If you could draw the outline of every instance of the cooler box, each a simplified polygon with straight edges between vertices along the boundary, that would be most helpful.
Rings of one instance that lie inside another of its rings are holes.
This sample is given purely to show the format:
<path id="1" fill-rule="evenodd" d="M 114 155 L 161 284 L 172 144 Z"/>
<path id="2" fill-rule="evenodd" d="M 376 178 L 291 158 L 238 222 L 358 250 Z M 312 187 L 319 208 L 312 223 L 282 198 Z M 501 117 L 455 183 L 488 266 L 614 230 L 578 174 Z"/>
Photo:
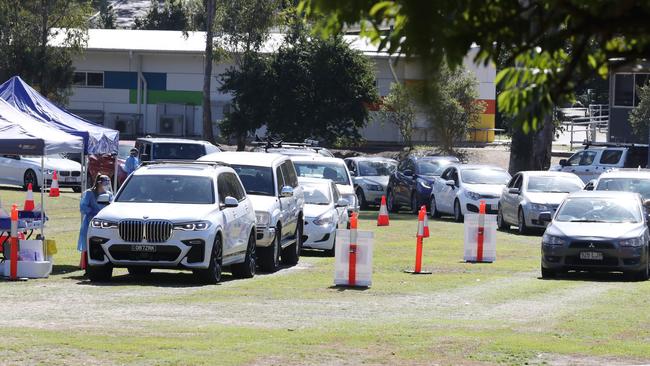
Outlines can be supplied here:
<path id="1" fill-rule="evenodd" d="M 48 277 L 52 269 L 52 262 L 47 260 L 44 256 L 43 249 L 43 241 L 39 240 L 19 240 L 18 260 L 17 271 L 18 269 L 17 276 L 23 278 L 44 278 Z M 10 257 L 7 256 L 3 266 L 4 272 L 4 276 L 10 276 Z"/>
<path id="2" fill-rule="evenodd" d="M 372 271 L 373 241 L 374 241 L 373 232 L 369 231 L 361 231 L 357 230 L 357 237 L 356 268 L 355 286 L 369 287 L 371 285 Z M 349 264 L 350 230 L 342 229 L 338 229 L 336 234 L 335 251 L 335 263 L 334 284 L 345 286 L 349 285 Z"/>
<path id="3" fill-rule="evenodd" d="M 477 261 L 477 249 L 478 227 L 478 220 L 479 214 L 471 214 L 469 213 L 464 216 L 464 261 L 473 262 Z M 483 249 L 482 262 L 494 262 L 496 259 L 496 240 L 497 226 L 496 215 L 485 215 Z"/>

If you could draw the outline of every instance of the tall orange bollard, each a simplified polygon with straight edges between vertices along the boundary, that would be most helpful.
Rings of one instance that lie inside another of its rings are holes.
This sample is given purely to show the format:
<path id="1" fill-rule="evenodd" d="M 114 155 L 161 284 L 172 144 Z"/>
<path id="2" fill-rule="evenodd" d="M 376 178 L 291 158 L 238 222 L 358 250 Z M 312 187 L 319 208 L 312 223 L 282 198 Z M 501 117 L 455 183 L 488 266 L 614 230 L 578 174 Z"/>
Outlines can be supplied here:
<path id="1" fill-rule="evenodd" d="M 356 264 L 357 242 L 358 215 L 356 212 L 352 214 L 350 224 L 350 239 L 349 258 L 348 281 L 349 286 L 356 286 Z"/>
<path id="2" fill-rule="evenodd" d="M 413 271 L 406 270 L 405 273 L 418 274 L 430 274 L 433 272 L 426 271 L 422 271 L 422 259 L 423 249 L 424 227 L 424 220 L 426 216 L 426 210 L 423 208 L 421 208 L 418 214 L 418 226 L 417 235 L 416 248 L 415 267 Z"/>
<path id="3" fill-rule="evenodd" d="M 389 226 L 389 217 L 386 202 L 386 196 L 382 195 L 380 208 L 378 217 L 377 222 L 377 226 Z"/>
<path id="4" fill-rule="evenodd" d="M 49 196 L 50 197 L 59 197 L 60 195 L 60 191 L 58 181 L 58 176 L 56 170 L 53 173 L 52 182 L 50 187 Z"/>
<path id="5" fill-rule="evenodd" d="M 482 262 L 483 258 L 483 248 L 485 233 L 485 220 L 486 206 L 485 201 L 481 200 L 479 208 L 478 227 L 477 242 L 477 251 L 476 262 Z"/>
<path id="6" fill-rule="evenodd" d="M 18 278 L 17 274 L 18 266 L 18 238 L 17 234 L 18 224 L 18 213 L 17 204 L 12 205 L 11 213 L 10 252 L 10 273 L 9 280 L 17 280 Z"/>

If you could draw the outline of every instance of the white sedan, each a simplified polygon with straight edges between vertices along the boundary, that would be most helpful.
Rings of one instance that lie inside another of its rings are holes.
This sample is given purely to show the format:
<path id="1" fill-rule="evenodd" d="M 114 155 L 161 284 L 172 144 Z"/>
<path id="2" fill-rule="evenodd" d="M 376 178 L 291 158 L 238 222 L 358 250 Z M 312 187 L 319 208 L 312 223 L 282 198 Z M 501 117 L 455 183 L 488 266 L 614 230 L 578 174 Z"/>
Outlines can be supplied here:
<path id="1" fill-rule="evenodd" d="M 348 221 L 348 212 L 347 207 L 349 203 L 346 199 L 342 198 L 336 184 L 330 180 L 324 179 L 299 178 L 299 183 L 304 189 L 305 204 L 304 205 L 304 219 L 303 248 L 321 249 L 326 251 L 330 255 L 334 255 L 336 232 L 337 228 L 343 228 L 347 227 Z"/>
<path id="2" fill-rule="evenodd" d="M 431 217 L 438 217 L 442 214 L 452 214 L 457 222 L 462 222 L 464 215 L 468 212 L 478 213 L 481 200 L 486 202 L 486 213 L 497 214 L 499 199 L 503 189 L 511 178 L 508 172 L 500 168 L 487 165 L 457 165 L 449 166 L 433 183 L 431 199 Z"/>
<path id="3" fill-rule="evenodd" d="M 0 184 L 15 185 L 22 186 L 25 190 L 30 182 L 36 192 L 43 184 L 43 176 L 41 170 L 41 157 L 35 157 L 12 155 L 0 155 Z M 81 165 L 73 160 L 67 159 L 60 155 L 44 158 L 44 174 L 45 182 L 49 188 L 51 184 L 53 173 L 56 170 L 58 177 L 59 187 L 70 187 L 76 192 L 81 192 Z"/>

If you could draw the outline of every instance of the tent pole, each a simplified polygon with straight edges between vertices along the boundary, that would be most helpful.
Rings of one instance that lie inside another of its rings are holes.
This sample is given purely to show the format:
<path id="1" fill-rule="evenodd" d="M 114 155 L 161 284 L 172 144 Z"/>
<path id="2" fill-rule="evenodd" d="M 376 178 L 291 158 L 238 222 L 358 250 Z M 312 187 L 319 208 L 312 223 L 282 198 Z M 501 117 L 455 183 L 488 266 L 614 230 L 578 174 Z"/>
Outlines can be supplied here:
<path id="1" fill-rule="evenodd" d="M 41 196 L 41 236 L 43 251 L 43 260 L 45 260 L 46 250 L 45 242 L 44 223 L 44 219 L 45 203 L 44 192 L 46 188 L 46 184 L 44 168 L 44 157 L 45 156 L 41 155 L 41 173 L 42 177 Z"/>
<path id="2" fill-rule="evenodd" d="M 114 160 L 114 184 L 114 191 L 117 191 L 118 185 L 118 156 L 116 153 Z"/>

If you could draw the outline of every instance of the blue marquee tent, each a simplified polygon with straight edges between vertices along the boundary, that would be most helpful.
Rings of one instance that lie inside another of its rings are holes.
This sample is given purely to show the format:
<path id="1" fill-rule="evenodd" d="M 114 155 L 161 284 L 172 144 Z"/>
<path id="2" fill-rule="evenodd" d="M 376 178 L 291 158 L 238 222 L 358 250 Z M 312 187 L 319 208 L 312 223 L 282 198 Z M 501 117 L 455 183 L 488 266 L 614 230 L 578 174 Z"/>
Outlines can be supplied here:
<path id="1" fill-rule="evenodd" d="M 18 76 L 14 76 L 0 86 L 0 97 L 17 109 L 51 126 L 70 134 L 82 137 L 84 142 L 84 149 L 86 154 L 117 154 L 119 143 L 119 132 L 114 130 L 103 127 L 86 120 L 56 105 L 40 94 Z"/>

